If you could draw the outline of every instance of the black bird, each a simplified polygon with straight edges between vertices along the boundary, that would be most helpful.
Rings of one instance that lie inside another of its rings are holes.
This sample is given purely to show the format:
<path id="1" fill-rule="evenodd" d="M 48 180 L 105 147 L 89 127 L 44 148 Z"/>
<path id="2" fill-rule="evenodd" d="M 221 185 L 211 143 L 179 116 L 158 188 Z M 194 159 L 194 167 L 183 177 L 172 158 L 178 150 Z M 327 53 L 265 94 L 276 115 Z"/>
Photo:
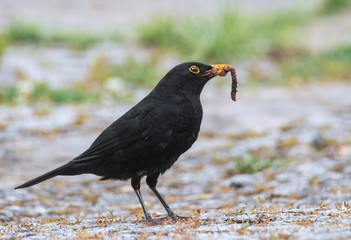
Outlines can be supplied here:
<path id="1" fill-rule="evenodd" d="M 141 101 L 103 131 L 87 150 L 66 164 L 21 185 L 14 189 L 26 188 L 59 175 L 76 175 L 89 173 L 101 176 L 101 180 L 113 179 L 118 180 L 126 180 L 131 178 L 131 184 L 141 204 L 146 220 L 153 221 L 145 206 L 140 190 L 140 179 L 146 175 L 146 183 L 163 205 L 169 217 L 175 220 L 179 218 L 170 208 L 156 189 L 158 177 L 170 168 L 181 155 L 189 149 L 196 140 L 199 132 L 203 114 L 200 98 L 200 94 L 205 84 L 215 76 L 223 76 L 233 68 L 229 65 L 222 64 L 208 65 L 196 62 L 187 62 L 176 66 L 165 75 L 151 92 Z"/>

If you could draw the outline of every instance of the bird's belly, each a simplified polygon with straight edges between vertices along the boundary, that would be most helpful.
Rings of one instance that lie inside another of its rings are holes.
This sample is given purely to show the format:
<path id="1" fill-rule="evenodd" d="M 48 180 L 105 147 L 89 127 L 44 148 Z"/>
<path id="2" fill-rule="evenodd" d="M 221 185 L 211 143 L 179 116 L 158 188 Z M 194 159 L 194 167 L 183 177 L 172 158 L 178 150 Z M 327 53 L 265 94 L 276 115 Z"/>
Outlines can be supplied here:
<path id="1" fill-rule="evenodd" d="M 163 155 L 158 159 L 159 165 L 158 170 L 163 173 L 164 172 L 170 168 L 178 159 L 181 155 L 189 149 L 196 140 L 197 138 L 198 132 L 192 132 L 185 132 L 179 133 L 177 137 L 174 142 L 173 142 L 166 147 L 161 155 Z"/>

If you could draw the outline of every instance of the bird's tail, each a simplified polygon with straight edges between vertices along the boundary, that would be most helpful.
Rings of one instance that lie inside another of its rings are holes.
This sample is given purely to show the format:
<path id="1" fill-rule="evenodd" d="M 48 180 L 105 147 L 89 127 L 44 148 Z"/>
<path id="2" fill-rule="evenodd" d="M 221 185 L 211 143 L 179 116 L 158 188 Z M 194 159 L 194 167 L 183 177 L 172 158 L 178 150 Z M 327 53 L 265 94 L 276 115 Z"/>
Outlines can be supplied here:
<path id="1" fill-rule="evenodd" d="M 51 171 L 33 179 L 19 186 L 15 187 L 15 189 L 26 188 L 44 181 L 59 175 L 71 175 L 70 173 L 73 169 L 73 168 L 76 164 L 72 162 L 68 162 L 68 163 Z"/>

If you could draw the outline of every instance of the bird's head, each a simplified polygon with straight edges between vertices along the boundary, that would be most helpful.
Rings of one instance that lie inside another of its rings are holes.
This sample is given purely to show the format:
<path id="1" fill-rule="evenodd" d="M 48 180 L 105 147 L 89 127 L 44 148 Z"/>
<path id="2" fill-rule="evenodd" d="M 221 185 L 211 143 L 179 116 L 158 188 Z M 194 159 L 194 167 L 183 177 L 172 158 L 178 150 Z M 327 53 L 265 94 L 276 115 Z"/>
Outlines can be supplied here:
<path id="1" fill-rule="evenodd" d="M 176 66 L 167 73 L 160 83 L 163 83 L 169 85 L 179 90 L 183 89 L 191 92 L 200 94 L 204 85 L 212 78 L 216 76 L 226 76 L 226 74 L 231 71 L 232 65 L 222 64 L 209 65 L 197 62 L 186 62 Z"/>

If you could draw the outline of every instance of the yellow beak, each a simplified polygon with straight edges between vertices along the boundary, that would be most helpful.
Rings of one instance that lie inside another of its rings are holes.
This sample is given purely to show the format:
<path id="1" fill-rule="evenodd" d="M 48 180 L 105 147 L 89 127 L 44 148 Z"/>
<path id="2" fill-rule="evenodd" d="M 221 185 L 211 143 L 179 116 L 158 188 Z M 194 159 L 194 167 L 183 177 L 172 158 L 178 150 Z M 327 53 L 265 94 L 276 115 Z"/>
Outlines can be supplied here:
<path id="1" fill-rule="evenodd" d="M 226 75 L 233 67 L 231 65 L 225 64 L 214 64 L 216 65 L 211 65 L 212 67 L 212 69 L 206 71 L 203 75 L 203 76 L 207 76 L 211 77 L 216 76 L 226 76 Z"/>

